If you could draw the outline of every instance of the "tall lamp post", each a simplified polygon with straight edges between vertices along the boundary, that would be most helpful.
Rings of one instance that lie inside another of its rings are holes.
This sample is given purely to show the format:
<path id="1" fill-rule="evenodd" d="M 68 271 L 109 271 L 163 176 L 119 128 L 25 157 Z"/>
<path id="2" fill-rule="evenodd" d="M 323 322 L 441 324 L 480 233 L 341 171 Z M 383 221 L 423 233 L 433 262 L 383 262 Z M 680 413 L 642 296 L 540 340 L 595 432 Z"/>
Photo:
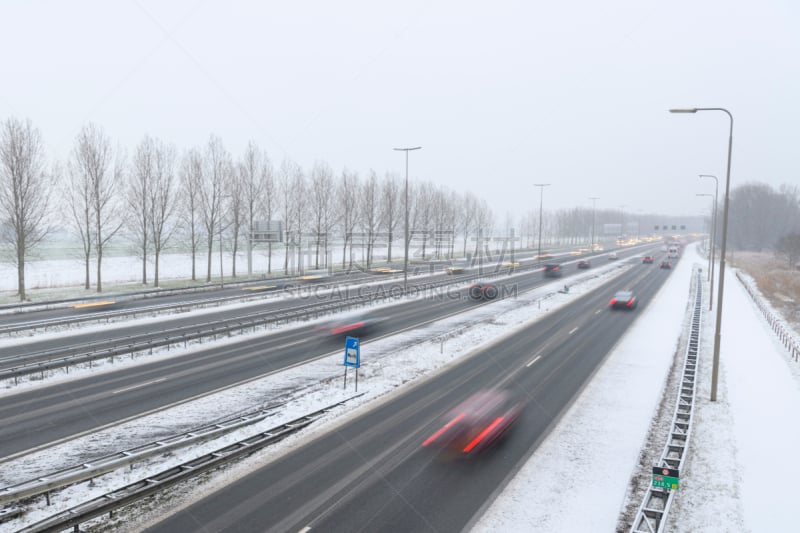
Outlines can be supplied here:
<path id="1" fill-rule="evenodd" d="M 394 148 L 395 151 L 404 151 L 406 156 L 405 189 L 404 197 L 405 199 L 405 220 L 404 241 L 404 287 L 403 294 L 407 294 L 407 279 L 409 246 L 409 209 L 408 186 L 408 152 L 421 149 L 421 147 Z"/>
<path id="2" fill-rule="evenodd" d="M 595 252 L 594 242 L 595 234 L 595 221 L 596 205 L 596 201 L 600 197 L 589 197 L 589 199 L 593 201 L 592 217 L 591 240 L 591 244 L 590 255 L 593 255 Z"/>
<path id="3" fill-rule="evenodd" d="M 729 206 L 730 172 L 731 168 L 732 146 L 733 118 L 732 114 L 725 108 L 679 108 L 677 109 L 670 109 L 670 113 L 695 113 L 699 111 L 718 111 L 723 112 L 728 115 L 730 123 L 728 149 L 727 159 L 726 184 L 724 202 L 723 222 L 720 263 L 719 272 L 719 282 L 717 304 L 717 312 L 715 332 L 712 374 L 711 394 L 710 401 L 716 401 L 717 392 L 722 313 L 726 251 L 727 229 Z"/>
<path id="4" fill-rule="evenodd" d="M 541 248 L 542 226 L 542 220 L 543 194 L 543 188 L 550 185 L 549 183 L 547 184 L 534 184 L 534 186 L 540 188 L 540 214 L 539 221 L 538 244 L 538 253 L 537 260 L 541 262 Z"/>
<path id="5" fill-rule="evenodd" d="M 715 251 L 716 247 L 717 212 L 718 200 L 718 180 L 715 175 L 700 174 L 699 177 L 701 178 L 705 177 L 714 179 L 715 183 L 714 205 L 713 216 L 712 238 L 711 245 L 711 257 L 710 282 L 710 286 L 712 289 L 712 294 L 710 298 L 709 311 L 711 308 L 711 300 L 713 300 L 714 274 Z"/>
<path id="6" fill-rule="evenodd" d="M 713 244 L 712 239 L 714 223 L 714 216 L 712 213 L 712 219 L 709 225 L 709 230 L 710 234 L 709 239 L 709 247 L 711 248 L 708 253 L 709 255 L 709 264 L 708 268 L 709 272 L 709 281 L 710 279 L 710 272 L 713 267 L 713 261 L 712 254 Z M 707 193 L 699 193 L 695 195 L 699 197 L 701 196 L 715 198 L 713 194 Z M 710 296 L 709 310 L 711 310 L 712 303 L 711 302 L 712 298 Z M 713 283 L 712 281 L 710 287 L 712 287 L 711 295 L 713 296 Z"/>

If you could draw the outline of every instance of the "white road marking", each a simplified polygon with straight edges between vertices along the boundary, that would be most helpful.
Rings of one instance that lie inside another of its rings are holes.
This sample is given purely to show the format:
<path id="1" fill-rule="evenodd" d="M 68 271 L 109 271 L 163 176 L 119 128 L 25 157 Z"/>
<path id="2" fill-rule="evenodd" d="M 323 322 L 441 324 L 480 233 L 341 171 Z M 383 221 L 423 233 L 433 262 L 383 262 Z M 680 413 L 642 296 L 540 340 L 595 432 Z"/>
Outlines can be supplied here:
<path id="1" fill-rule="evenodd" d="M 117 390 L 112 392 L 112 394 L 115 394 L 143 387 L 160 382 L 166 380 L 166 378 L 161 378 L 144 383 Z"/>
<path id="2" fill-rule="evenodd" d="M 300 533 L 306 533 L 311 530 L 311 527 L 309 526 L 307 526 L 297 532 Z"/>
<path id="3" fill-rule="evenodd" d="M 595 311 L 595 314 L 598 314 L 602 312 L 604 310 L 600 309 L 597 309 L 599 310 Z"/>
<path id="4" fill-rule="evenodd" d="M 571 335 L 576 332 L 579 328 L 580 327 L 576 327 L 574 328 L 570 331 L 569 331 L 568 335 Z"/>
<path id="5" fill-rule="evenodd" d="M 537 355 L 536 357 L 527 364 L 526 363 L 526 367 L 530 367 L 531 366 L 540 359 L 541 359 L 541 356 Z"/>

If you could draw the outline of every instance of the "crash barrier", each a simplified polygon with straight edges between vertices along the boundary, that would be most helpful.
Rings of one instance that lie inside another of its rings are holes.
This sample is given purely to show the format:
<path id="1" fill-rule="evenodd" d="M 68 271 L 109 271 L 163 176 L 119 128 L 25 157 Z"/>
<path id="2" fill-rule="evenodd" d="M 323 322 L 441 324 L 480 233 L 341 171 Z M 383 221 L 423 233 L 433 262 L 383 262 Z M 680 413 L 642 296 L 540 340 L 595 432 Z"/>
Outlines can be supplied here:
<path id="1" fill-rule="evenodd" d="M 46 474 L 17 484 L 0 488 L 0 504 L 5 504 L 9 502 L 48 493 L 48 505 L 50 500 L 49 492 L 102 475 L 109 472 L 144 461 L 153 457 L 201 442 L 217 438 L 236 430 L 257 423 L 274 414 L 274 410 L 283 404 L 258 409 L 231 417 L 175 435 L 163 437 L 156 441 L 101 457 L 92 458 L 89 462 Z"/>
<path id="2" fill-rule="evenodd" d="M 89 351 L 81 351 L 83 347 L 66 347 L 58 350 L 29 353 L 22 357 L 3 361 L 10 365 L 0 370 L 0 379 L 17 379 L 22 376 L 40 373 L 63 367 L 68 371 L 70 366 L 108 358 L 113 362 L 115 357 L 143 352 L 152 353 L 154 349 L 180 345 L 187 346 L 189 342 L 210 338 L 214 340 L 241 332 L 267 326 L 317 318 L 330 313 L 364 306 L 381 301 L 405 296 L 402 286 L 397 286 L 389 290 L 359 291 L 353 296 L 340 295 L 322 303 L 307 304 L 283 309 L 264 311 L 243 316 L 223 322 L 216 320 L 210 322 L 148 334 L 115 339 L 105 346 L 101 346 Z M 476 279 L 499 277 L 502 273 L 465 275 L 455 280 L 449 278 L 438 281 L 409 286 L 407 293 L 420 294 L 447 286 L 463 284 Z"/>
<path id="3" fill-rule="evenodd" d="M 279 441 L 309 425 L 330 411 L 361 395 L 356 395 L 266 431 L 242 440 L 173 467 L 92 499 L 79 505 L 61 512 L 20 530 L 19 533 L 37 533 L 47 531 L 58 531 L 71 527 L 78 531 L 81 524 L 96 517 L 115 511 L 171 486 L 248 455 Z"/>
<path id="4" fill-rule="evenodd" d="M 736 275 L 739 281 L 746 290 L 776 334 L 781 342 L 789 352 L 794 361 L 800 360 L 800 343 L 791 328 L 787 325 L 786 321 L 775 313 L 764 297 L 760 293 L 756 287 L 737 270 Z"/>
<path id="5" fill-rule="evenodd" d="M 686 452 L 689 446 L 693 421 L 693 412 L 696 388 L 696 376 L 702 313 L 702 274 L 696 269 L 693 284 L 695 294 L 689 332 L 689 337 L 684 358 L 683 371 L 669 436 L 656 467 L 679 472 L 684 464 Z M 631 533 L 662 533 L 665 529 L 668 515 L 675 493 L 671 488 L 656 487 L 652 480 L 638 509 L 630 530 Z"/>

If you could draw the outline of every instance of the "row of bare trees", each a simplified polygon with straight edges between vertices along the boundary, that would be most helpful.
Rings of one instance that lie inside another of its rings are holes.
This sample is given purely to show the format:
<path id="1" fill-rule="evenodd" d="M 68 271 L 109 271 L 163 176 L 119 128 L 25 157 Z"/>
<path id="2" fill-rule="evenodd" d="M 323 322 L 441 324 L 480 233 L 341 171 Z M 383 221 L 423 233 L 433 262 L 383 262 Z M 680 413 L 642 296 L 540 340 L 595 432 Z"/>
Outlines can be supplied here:
<path id="1" fill-rule="evenodd" d="M 468 193 L 459 194 L 430 183 L 409 183 L 407 204 L 404 185 L 396 175 L 370 172 L 364 177 L 345 168 L 337 174 L 327 163 L 318 160 L 308 172 L 295 162 L 285 158 L 276 169 L 265 151 L 251 142 L 236 159 L 214 135 L 204 146 L 190 148 L 180 155 L 173 145 L 145 135 L 129 158 L 98 125 L 87 124 L 78 132 L 67 160 L 48 167 L 40 134 L 31 122 L 11 118 L 1 123 L 0 148 L 0 202 L 4 250 L 13 250 L 12 259 L 17 268 L 20 300 L 25 300 L 25 262 L 30 253 L 54 227 L 68 227 L 81 244 L 86 289 L 91 288 L 93 276 L 96 291 L 102 291 L 103 256 L 110 243 L 125 238 L 141 261 L 141 282 L 149 283 L 148 265 L 153 264 L 153 285 L 158 287 L 160 258 L 166 249 L 190 250 L 192 279 L 199 279 L 199 257 L 205 252 L 205 280 L 211 281 L 213 254 L 226 242 L 233 261 L 231 276 L 237 276 L 236 258 L 243 246 L 248 250 L 248 274 L 253 271 L 251 235 L 257 222 L 281 220 L 283 227 L 282 244 L 268 243 L 266 272 L 272 272 L 273 245 L 283 249 L 283 271 L 303 264 L 302 254 L 313 248 L 313 268 L 329 267 L 336 244 L 340 246 L 342 267 L 354 266 L 354 244 L 365 246 L 367 268 L 373 264 L 376 245 L 386 246 L 389 262 L 402 250 L 406 210 L 409 218 L 410 236 L 422 234 L 422 255 L 430 254 L 429 243 L 434 231 L 464 234 L 463 253 L 467 251 L 468 236 L 479 233 L 490 234 L 494 217 L 486 202 Z M 437 240 L 435 254 L 449 256 L 455 253 L 452 238 L 445 250 Z"/>
<path id="2" fill-rule="evenodd" d="M 503 227 L 498 227 L 487 201 L 468 192 L 455 192 L 429 182 L 408 182 L 389 172 L 381 176 L 373 169 L 363 176 L 346 168 L 336 173 L 327 163 L 318 160 L 308 171 L 288 158 L 275 167 L 267 153 L 252 141 L 237 158 L 229 152 L 219 138 L 212 135 L 206 144 L 179 153 L 173 145 L 146 135 L 129 156 L 99 127 L 89 123 L 79 131 L 66 162 L 48 165 L 40 133 L 29 121 L 10 118 L 0 123 L 0 227 L 3 253 L 16 266 L 20 299 L 25 300 L 25 262 L 53 227 L 69 227 L 80 242 L 87 290 L 94 279 L 96 291 L 102 291 L 103 256 L 110 243 L 128 239 L 131 248 L 141 259 L 142 284 L 150 283 L 148 265 L 153 264 L 153 286 L 159 286 L 159 265 L 165 250 L 189 250 L 192 280 L 199 280 L 200 258 L 205 253 L 205 281 L 211 281 L 214 254 L 225 242 L 232 259 L 231 277 L 238 274 L 237 258 L 243 247 L 247 252 L 247 274 L 254 272 L 251 236 L 258 221 L 280 221 L 283 226 L 282 243 L 267 242 L 267 264 L 258 270 L 273 272 L 273 247 L 282 251 L 284 273 L 304 265 L 304 253 L 311 256 L 308 266 L 330 268 L 334 261 L 345 269 L 355 264 L 354 250 L 359 246 L 367 269 L 374 263 L 376 247 L 385 247 L 388 262 L 404 254 L 405 218 L 408 214 L 410 237 L 422 258 L 477 254 L 484 238 L 497 234 L 509 236 L 516 224 L 509 214 Z M 782 187 L 778 192 L 763 184 L 747 184 L 733 191 L 731 199 L 731 239 L 735 247 L 747 248 L 777 242 L 785 233 L 800 231 L 797 188 Z M 632 226 L 620 210 L 579 207 L 554 211 L 544 218 L 544 236 L 565 243 L 587 243 L 593 233 L 597 241 L 604 223 L 620 223 L 623 228 Z M 521 219 L 518 236 L 536 236 L 540 215 L 535 207 Z M 651 226 L 659 217 L 638 215 L 636 228 Z"/>

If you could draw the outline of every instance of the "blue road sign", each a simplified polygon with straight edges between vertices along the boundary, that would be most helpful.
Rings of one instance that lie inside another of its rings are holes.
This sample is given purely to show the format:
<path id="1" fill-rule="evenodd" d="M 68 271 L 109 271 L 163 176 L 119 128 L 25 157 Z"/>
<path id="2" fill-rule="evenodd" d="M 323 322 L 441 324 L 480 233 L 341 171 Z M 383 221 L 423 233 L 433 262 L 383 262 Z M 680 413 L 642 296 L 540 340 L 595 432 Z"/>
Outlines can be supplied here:
<path id="1" fill-rule="evenodd" d="M 345 343 L 344 366 L 360 368 L 360 344 L 358 338 L 348 336 Z"/>

